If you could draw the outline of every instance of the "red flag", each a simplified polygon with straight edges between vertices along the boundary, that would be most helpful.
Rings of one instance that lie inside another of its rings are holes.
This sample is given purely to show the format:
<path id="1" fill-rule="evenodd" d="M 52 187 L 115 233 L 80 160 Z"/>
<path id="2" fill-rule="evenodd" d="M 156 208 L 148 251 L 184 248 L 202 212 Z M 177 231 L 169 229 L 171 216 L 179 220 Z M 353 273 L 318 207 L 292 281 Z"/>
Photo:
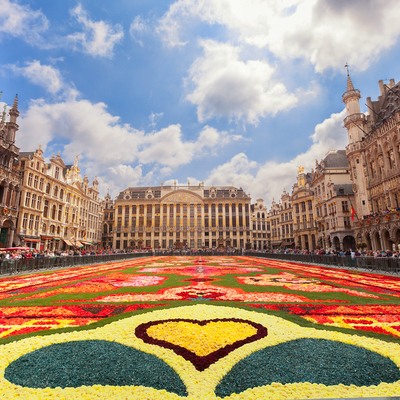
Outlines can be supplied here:
<path id="1" fill-rule="evenodd" d="M 356 213 L 353 206 L 351 206 L 351 220 L 354 221 L 354 217 L 356 214 Z"/>

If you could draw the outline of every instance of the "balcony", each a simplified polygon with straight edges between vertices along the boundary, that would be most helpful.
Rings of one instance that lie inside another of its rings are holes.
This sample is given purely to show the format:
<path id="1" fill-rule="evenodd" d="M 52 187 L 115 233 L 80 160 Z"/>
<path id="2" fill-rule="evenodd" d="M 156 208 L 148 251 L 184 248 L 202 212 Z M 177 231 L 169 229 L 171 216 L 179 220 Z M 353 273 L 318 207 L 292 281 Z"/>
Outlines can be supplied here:
<path id="1" fill-rule="evenodd" d="M 344 126 L 347 128 L 349 124 L 355 123 L 356 124 L 366 121 L 366 117 L 365 114 L 361 113 L 356 113 L 345 118 L 344 121 Z M 358 93 L 360 92 L 357 89 Z"/>

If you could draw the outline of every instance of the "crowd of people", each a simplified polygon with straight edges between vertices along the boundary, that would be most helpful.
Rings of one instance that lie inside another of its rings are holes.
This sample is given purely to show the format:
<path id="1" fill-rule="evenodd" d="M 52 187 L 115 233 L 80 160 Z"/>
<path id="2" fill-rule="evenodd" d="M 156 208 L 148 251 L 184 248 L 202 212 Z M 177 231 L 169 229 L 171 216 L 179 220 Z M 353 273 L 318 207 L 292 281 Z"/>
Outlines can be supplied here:
<path id="1" fill-rule="evenodd" d="M 356 250 L 349 249 L 345 251 L 341 250 L 327 249 L 319 249 L 312 251 L 306 250 L 288 249 L 284 250 L 278 249 L 280 250 L 267 250 L 263 251 L 264 253 L 287 254 L 301 254 L 310 255 L 333 256 L 351 256 L 352 258 L 359 257 L 373 257 L 378 258 L 385 257 L 396 258 L 400 258 L 400 250 L 394 251 L 387 250 L 383 251 L 379 250 L 374 251 L 372 250 L 366 250 L 354 249 Z"/>
<path id="2" fill-rule="evenodd" d="M 363 219 L 366 220 L 376 218 L 380 216 L 384 216 L 388 214 L 400 212 L 400 207 L 395 207 L 397 208 L 392 208 L 394 209 L 380 211 L 372 214 L 363 216 Z"/>

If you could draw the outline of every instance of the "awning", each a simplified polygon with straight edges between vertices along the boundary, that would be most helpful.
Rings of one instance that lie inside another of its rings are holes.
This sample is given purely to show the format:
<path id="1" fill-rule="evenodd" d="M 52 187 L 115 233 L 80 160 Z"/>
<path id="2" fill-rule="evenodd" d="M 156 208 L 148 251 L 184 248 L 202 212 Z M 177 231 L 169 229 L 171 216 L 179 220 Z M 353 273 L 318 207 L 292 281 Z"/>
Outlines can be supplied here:
<path id="1" fill-rule="evenodd" d="M 41 239 L 44 240 L 52 240 L 53 238 L 54 237 L 50 237 L 42 236 Z"/>
<path id="2" fill-rule="evenodd" d="M 71 240 L 63 239 L 65 243 L 69 246 L 73 246 L 73 244 L 69 241 Z"/>
<path id="3" fill-rule="evenodd" d="M 55 237 L 52 239 L 57 240 L 61 240 L 63 239 L 59 237 Z"/>
<path id="4" fill-rule="evenodd" d="M 92 245 L 92 243 L 91 242 L 83 241 L 82 239 L 81 243 L 83 243 L 85 245 Z"/>
<path id="5" fill-rule="evenodd" d="M 76 241 L 74 245 L 74 246 L 79 247 L 83 247 L 84 246 L 80 241 Z"/>
<path id="6" fill-rule="evenodd" d="M 40 239 L 36 239 L 24 238 L 23 240 L 26 242 L 40 242 Z"/>

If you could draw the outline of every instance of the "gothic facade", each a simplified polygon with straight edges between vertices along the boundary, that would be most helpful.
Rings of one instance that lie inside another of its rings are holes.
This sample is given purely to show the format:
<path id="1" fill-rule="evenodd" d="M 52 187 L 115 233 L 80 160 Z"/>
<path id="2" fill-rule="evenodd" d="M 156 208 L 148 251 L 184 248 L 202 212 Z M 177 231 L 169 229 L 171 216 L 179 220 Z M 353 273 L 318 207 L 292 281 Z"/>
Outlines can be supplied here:
<path id="1" fill-rule="evenodd" d="M 380 250 L 391 250 L 400 246 L 400 102 L 400 84 L 391 79 L 388 85 L 379 80 L 380 95 L 376 101 L 372 101 L 369 96 L 367 100 L 368 114 L 361 113 L 359 101 L 361 97 L 360 91 L 355 89 L 349 75 L 347 81 L 347 89 L 343 96 L 343 101 L 346 105 L 347 116 L 343 122 L 348 131 L 349 143 L 345 150 L 349 160 L 351 177 L 355 194 L 355 203 L 358 219 L 355 229 L 358 242 L 363 242 L 367 245 L 367 249 Z"/>
<path id="2" fill-rule="evenodd" d="M 16 95 L 12 108 L 9 109 L 9 121 L 6 121 L 7 118 L 6 105 L 2 114 L 0 124 L 0 217 L 0 247 L 4 248 L 13 246 L 15 238 L 14 238 L 17 223 L 18 209 L 18 205 L 21 192 L 21 177 L 19 173 L 15 168 L 15 161 L 19 154 L 19 148 L 15 146 L 15 135 L 19 128 L 17 121 L 19 115 L 18 106 L 18 99 Z"/>

